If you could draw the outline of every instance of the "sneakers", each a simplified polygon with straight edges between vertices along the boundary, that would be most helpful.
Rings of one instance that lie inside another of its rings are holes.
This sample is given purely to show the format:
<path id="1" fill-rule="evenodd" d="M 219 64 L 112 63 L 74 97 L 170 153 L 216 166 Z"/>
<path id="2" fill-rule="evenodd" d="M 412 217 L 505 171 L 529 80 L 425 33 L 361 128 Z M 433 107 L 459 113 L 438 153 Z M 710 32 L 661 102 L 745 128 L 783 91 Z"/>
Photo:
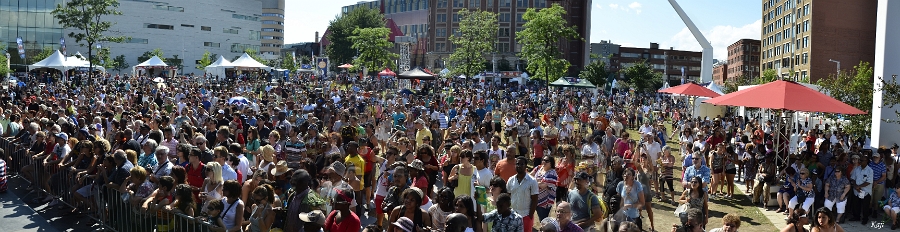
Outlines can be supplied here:
<path id="1" fill-rule="evenodd" d="M 53 199 L 51 203 L 47 206 L 52 207 L 54 207 L 60 204 L 61 202 L 57 199 Z"/>

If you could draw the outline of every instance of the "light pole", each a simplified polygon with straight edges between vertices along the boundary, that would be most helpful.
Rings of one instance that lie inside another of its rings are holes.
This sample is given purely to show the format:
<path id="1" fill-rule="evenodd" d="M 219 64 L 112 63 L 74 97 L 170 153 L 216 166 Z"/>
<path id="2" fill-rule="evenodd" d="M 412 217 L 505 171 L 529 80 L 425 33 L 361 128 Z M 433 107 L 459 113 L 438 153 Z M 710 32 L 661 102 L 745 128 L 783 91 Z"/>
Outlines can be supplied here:
<path id="1" fill-rule="evenodd" d="M 6 60 L 7 72 L 6 76 L 6 80 L 9 80 L 11 75 L 10 74 L 11 70 L 10 63 L 10 59 L 11 55 L 7 52 L 5 54 Z"/>
<path id="2" fill-rule="evenodd" d="M 841 70 L 840 66 L 841 62 L 836 60 L 830 59 L 828 60 L 831 62 L 832 62 L 836 63 L 837 67 L 837 74 L 840 75 Z"/>

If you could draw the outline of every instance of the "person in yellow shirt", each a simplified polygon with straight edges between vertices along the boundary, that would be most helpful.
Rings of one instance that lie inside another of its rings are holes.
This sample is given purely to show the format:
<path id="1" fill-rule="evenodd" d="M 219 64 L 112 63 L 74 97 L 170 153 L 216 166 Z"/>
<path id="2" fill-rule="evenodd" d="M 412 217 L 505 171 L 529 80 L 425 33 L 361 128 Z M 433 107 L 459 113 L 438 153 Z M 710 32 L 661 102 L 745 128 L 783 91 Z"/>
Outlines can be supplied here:
<path id="1" fill-rule="evenodd" d="M 358 184 L 360 186 L 354 186 L 354 189 L 358 189 L 360 191 L 355 191 L 355 196 L 363 196 L 364 182 L 363 184 L 364 176 L 365 172 L 361 169 L 365 167 L 365 162 L 361 156 L 358 153 L 359 144 L 355 141 L 352 141 L 347 143 L 345 151 L 347 152 L 347 156 L 343 159 L 345 163 L 351 163 L 358 169 L 355 173 L 359 181 Z M 357 214 L 361 213 L 361 209 L 364 204 L 361 200 L 365 197 L 356 197 L 357 204 L 357 208 L 356 210 Z"/>
<path id="2" fill-rule="evenodd" d="M 425 126 L 425 122 L 421 119 L 417 119 L 415 122 L 415 129 L 417 129 L 416 136 L 416 147 L 421 146 L 419 145 L 425 144 L 424 142 L 424 138 L 428 137 L 429 138 L 433 138 L 432 133 L 429 128 Z"/>

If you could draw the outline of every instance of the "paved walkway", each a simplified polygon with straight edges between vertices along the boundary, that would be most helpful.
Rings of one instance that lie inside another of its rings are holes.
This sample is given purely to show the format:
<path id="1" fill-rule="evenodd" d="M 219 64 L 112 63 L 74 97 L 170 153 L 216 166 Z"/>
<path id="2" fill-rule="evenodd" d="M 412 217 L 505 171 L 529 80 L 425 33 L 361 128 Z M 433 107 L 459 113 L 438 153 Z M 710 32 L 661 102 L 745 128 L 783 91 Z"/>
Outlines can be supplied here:
<path id="1" fill-rule="evenodd" d="M 858 221 L 847 221 L 840 225 L 845 231 L 852 232 L 881 231 L 890 231 L 890 221 L 887 224 L 873 219 L 869 221 L 868 225 L 863 225 Z M 787 226 L 785 215 L 764 209 L 759 208 L 760 212 L 779 230 Z M 746 186 L 742 183 L 734 183 L 739 187 L 741 191 L 746 191 Z M 752 228 L 743 228 L 742 226 L 741 231 L 753 231 Z M 817 220 L 814 218 L 810 218 L 810 224 L 813 220 Z"/>
<path id="2" fill-rule="evenodd" d="M 30 207 L 17 195 L 13 191 L 9 191 L 0 195 L 0 204 L 2 204 L 2 208 L 0 208 L 0 231 L 8 232 L 31 231 L 43 231 L 54 232 L 59 230 L 54 229 L 47 219 L 37 213 Z"/>

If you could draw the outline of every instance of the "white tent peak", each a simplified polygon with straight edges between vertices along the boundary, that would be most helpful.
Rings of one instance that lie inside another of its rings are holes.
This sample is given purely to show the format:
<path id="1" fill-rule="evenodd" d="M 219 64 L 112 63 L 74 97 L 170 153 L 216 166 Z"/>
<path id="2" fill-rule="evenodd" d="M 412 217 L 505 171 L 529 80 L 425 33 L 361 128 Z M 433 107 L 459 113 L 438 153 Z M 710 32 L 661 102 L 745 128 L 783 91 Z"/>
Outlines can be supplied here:
<path id="1" fill-rule="evenodd" d="M 63 69 L 67 67 L 65 60 L 65 55 L 64 57 L 58 49 L 55 52 L 46 58 L 30 66 L 32 68 L 48 68 Z"/>
<path id="2" fill-rule="evenodd" d="M 218 59 L 213 63 L 207 66 L 208 67 L 217 67 L 222 66 L 229 67 L 233 65 L 232 62 L 231 62 L 224 58 L 224 56 L 220 55 L 219 55 Z"/>
<path id="3" fill-rule="evenodd" d="M 136 67 L 167 67 L 168 65 L 161 60 L 158 56 L 154 56 L 140 64 L 136 65 Z"/>
<path id="4" fill-rule="evenodd" d="M 231 66 L 236 67 L 241 67 L 260 68 L 268 68 L 268 66 L 262 64 L 251 57 L 246 53 L 244 53 L 241 57 L 231 62 Z"/>

